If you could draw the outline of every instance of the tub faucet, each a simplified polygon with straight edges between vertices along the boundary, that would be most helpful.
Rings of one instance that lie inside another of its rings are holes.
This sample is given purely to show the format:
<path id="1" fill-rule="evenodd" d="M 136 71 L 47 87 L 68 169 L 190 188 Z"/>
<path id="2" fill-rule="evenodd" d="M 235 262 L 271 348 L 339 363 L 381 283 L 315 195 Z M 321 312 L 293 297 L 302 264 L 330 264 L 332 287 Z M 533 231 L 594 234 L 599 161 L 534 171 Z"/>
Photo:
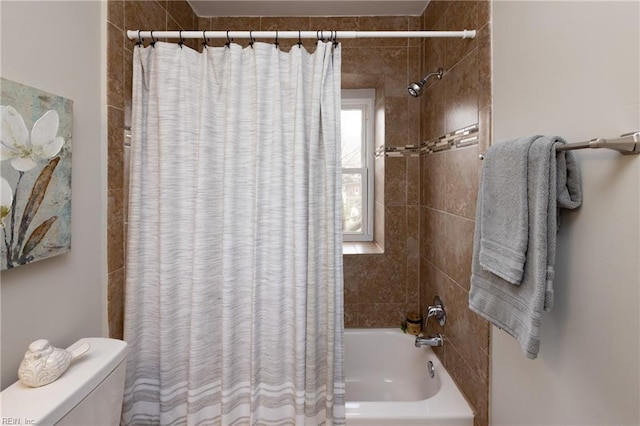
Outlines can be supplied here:
<path id="1" fill-rule="evenodd" d="M 417 336 L 415 340 L 415 346 L 419 348 L 423 346 L 429 346 L 433 347 L 438 346 L 443 346 L 443 338 L 441 334 L 437 334 L 432 336 Z"/>

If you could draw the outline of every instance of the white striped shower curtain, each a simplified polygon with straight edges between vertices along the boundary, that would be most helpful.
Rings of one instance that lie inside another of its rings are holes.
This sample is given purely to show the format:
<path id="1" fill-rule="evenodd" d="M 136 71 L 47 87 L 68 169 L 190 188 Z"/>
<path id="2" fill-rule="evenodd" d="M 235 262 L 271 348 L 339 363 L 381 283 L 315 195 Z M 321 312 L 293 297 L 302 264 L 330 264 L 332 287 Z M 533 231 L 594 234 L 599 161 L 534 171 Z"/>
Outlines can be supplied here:
<path id="1" fill-rule="evenodd" d="M 340 134 L 340 46 L 319 42 L 313 54 L 295 45 L 288 53 L 266 43 L 203 49 L 202 53 L 174 44 L 158 42 L 154 47 L 136 47 L 134 54 L 131 159 L 125 309 L 125 339 L 129 344 L 123 425 L 344 425 L 343 320 Z"/>

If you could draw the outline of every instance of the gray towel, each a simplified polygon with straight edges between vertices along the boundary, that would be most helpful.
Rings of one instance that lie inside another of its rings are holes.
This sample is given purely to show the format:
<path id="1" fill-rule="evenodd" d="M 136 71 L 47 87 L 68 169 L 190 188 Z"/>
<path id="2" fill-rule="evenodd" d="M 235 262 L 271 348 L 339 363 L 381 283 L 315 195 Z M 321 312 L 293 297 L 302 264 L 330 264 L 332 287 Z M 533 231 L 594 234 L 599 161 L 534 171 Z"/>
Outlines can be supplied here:
<path id="1" fill-rule="evenodd" d="M 514 284 L 520 284 L 523 274 L 528 241 L 529 217 L 527 195 L 529 150 L 532 144 L 540 136 L 530 136 L 515 139 L 491 146 L 485 154 L 483 164 L 483 179 L 480 191 L 484 202 L 477 210 L 482 212 L 480 225 L 482 229 L 480 242 L 479 263 L 486 270 Z"/>
<path id="2" fill-rule="evenodd" d="M 529 359 L 535 359 L 539 351 L 541 319 L 543 310 L 549 311 L 553 304 L 553 281 L 555 257 L 557 224 L 557 207 L 576 208 L 581 204 L 580 180 L 573 152 L 555 152 L 556 145 L 565 143 L 561 138 L 536 137 L 528 147 L 526 197 L 528 218 L 526 256 L 521 284 L 516 286 L 500 277 L 482 268 L 479 262 L 480 246 L 483 230 L 485 203 L 491 201 L 483 199 L 486 168 L 491 166 L 483 163 L 483 175 L 478 196 L 478 201 L 469 305 L 472 310 L 517 339 Z"/>

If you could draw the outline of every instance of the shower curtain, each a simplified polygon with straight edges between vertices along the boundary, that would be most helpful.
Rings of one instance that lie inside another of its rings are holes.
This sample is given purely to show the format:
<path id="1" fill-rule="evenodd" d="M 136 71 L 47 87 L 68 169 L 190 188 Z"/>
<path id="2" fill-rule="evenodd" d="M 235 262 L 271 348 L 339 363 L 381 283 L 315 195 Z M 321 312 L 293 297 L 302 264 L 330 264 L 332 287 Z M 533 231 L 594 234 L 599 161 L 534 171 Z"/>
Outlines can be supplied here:
<path id="1" fill-rule="evenodd" d="M 200 425 L 344 425 L 343 318 L 340 135 L 340 47 L 319 41 L 313 54 L 296 45 L 287 53 L 270 44 L 260 43 L 244 48 L 237 44 L 198 52 L 176 44 L 157 42 L 154 47 L 135 47 L 134 57 L 130 191 L 125 304 L 125 340 L 129 343 L 123 424 Z"/>

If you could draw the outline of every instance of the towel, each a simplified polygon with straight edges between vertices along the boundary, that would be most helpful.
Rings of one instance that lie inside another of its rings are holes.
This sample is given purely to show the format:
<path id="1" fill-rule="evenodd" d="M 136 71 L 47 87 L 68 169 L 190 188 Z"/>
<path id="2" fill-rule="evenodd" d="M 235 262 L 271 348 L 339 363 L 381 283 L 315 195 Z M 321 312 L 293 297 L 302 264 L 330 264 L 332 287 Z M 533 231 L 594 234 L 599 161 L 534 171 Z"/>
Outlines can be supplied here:
<path id="1" fill-rule="evenodd" d="M 521 144 L 521 149 L 527 150 L 526 210 L 528 219 L 525 258 L 521 283 L 517 285 L 483 268 L 479 260 L 484 228 L 484 212 L 493 210 L 487 209 L 485 204 L 494 200 L 484 198 L 485 176 L 493 176 L 486 171 L 493 163 L 483 164 L 483 173 L 478 194 L 478 203 L 472 265 L 471 287 L 469 297 L 470 309 L 516 338 L 528 358 L 536 359 L 540 345 L 540 331 L 543 310 L 549 311 L 553 305 L 553 288 L 558 208 L 577 208 L 581 203 L 580 177 L 573 153 L 569 152 L 556 152 L 556 146 L 565 143 L 561 138 L 536 136 L 528 146 Z"/>
<path id="2" fill-rule="evenodd" d="M 482 230 L 480 242 L 479 263 L 486 270 L 514 284 L 518 284 L 522 281 L 528 241 L 529 217 L 527 196 L 529 151 L 532 144 L 540 136 L 531 136 L 511 140 L 492 146 L 485 154 L 483 165 L 483 180 L 480 190 L 484 201 L 481 207 L 481 223 Z"/>

